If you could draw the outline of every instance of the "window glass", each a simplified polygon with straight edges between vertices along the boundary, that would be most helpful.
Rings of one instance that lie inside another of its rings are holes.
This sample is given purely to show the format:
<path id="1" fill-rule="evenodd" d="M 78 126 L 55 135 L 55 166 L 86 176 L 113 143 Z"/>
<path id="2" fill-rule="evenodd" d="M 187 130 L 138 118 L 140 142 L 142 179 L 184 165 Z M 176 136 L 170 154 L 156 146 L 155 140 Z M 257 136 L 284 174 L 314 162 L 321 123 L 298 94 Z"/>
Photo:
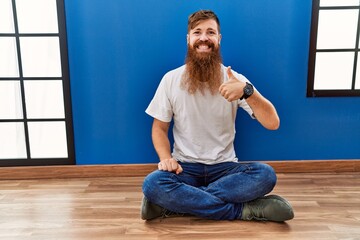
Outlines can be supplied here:
<path id="1" fill-rule="evenodd" d="M 356 37 L 358 14 L 358 10 L 348 9 L 344 10 L 320 10 L 318 27 L 317 46 L 318 49 L 339 49 L 350 48 L 354 49 L 356 42 Z"/>
<path id="2" fill-rule="evenodd" d="M 18 63 L 17 54 L 16 41 L 15 37 L 0 37 L 0 77 L 17 77 L 19 76 Z"/>
<path id="3" fill-rule="evenodd" d="M 345 89 L 351 89 L 353 72 L 354 52 L 319 52 L 316 54 L 315 75 L 314 89 L 316 90 Z"/>
<path id="4" fill-rule="evenodd" d="M 59 37 L 20 37 L 21 54 L 22 58 L 23 73 L 24 77 L 61 77 L 61 61 L 60 56 Z"/>
<path id="5" fill-rule="evenodd" d="M 0 33 L 14 33 L 14 24 L 13 17 L 12 4 L 11 0 L 0 0 Z"/>
<path id="6" fill-rule="evenodd" d="M 56 4 L 56 0 L 16 0 L 17 18 L 18 16 L 19 33 L 58 33 L 57 9 Z"/>
<path id="7" fill-rule="evenodd" d="M 0 119 L 22 119 L 23 117 L 22 104 L 21 96 L 20 81 L 0 81 Z"/>
<path id="8" fill-rule="evenodd" d="M 28 123 L 30 146 L 30 154 L 32 158 L 68 158 L 67 147 L 66 130 L 65 126 L 65 122 L 30 122 Z"/>
<path id="9" fill-rule="evenodd" d="M 43 80 L 39 81 L 31 80 L 24 81 L 26 106 L 27 112 L 27 116 L 29 119 L 34 118 L 65 118 L 62 82 L 61 80 Z"/>
<path id="10" fill-rule="evenodd" d="M 12 122 L 0 122 L 0 159 L 9 159 L 22 158 L 26 158 L 26 149 L 25 138 L 24 123 Z"/>
<path id="11" fill-rule="evenodd" d="M 356 78 L 355 85 L 355 89 L 360 90 L 360 62 L 358 58 L 357 65 Z"/>
<path id="12" fill-rule="evenodd" d="M 320 5 L 321 7 L 332 6 L 359 6 L 359 0 L 320 0 Z"/>

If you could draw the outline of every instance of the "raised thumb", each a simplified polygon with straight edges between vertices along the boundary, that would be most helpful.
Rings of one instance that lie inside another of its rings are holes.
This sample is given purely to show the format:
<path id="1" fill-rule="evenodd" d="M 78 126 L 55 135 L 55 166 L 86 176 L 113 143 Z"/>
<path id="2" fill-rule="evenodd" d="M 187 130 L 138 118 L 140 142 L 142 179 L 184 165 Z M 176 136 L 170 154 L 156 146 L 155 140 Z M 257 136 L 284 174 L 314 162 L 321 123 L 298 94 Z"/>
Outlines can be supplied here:
<path id="1" fill-rule="evenodd" d="M 235 78 L 231 70 L 231 66 L 228 66 L 227 69 L 227 75 L 229 80 L 231 80 L 235 79 Z"/>

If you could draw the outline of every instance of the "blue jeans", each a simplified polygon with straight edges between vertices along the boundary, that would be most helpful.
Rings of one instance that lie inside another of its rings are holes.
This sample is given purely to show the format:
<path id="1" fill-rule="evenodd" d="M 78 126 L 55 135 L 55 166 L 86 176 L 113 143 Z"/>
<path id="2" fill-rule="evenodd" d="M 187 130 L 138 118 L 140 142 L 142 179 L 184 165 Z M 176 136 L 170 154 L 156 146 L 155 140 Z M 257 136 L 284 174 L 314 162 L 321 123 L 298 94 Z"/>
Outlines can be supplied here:
<path id="1" fill-rule="evenodd" d="M 271 192 L 276 183 L 276 175 L 272 167 L 266 164 L 254 162 L 252 163 L 229 162 L 212 165 L 207 165 L 196 163 L 180 163 L 183 169 L 183 173 L 177 174 L 170 172 L 157 170 L 149 174 L 145 179 L 143 185 L 143 193 L 149 201 L 173 212 L 191 214 L 203 218 L 220 220 L 224 219 L 228 220 L 241 219 L 241 215 L 244 203 L 263 196 Z"/>

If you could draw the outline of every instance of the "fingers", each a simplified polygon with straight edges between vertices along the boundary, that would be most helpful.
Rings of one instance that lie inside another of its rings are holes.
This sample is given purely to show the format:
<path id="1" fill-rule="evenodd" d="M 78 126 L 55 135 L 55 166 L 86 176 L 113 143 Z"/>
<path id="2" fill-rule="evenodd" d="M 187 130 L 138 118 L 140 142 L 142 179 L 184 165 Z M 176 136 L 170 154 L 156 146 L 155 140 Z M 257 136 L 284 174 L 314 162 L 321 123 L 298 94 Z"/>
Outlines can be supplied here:
<path id="1" fill-rule="evenodd" d="M 229 93 L 225 86 L 221 89 L 220 88 L 220 93 L 226 100 L 229 96 Z"/>
<path id="2" fill-rule="evenodd" d="M 183 171 L 181 167 L 177 161 L 175 159 L 171 158 L 169 159 L 165 159 L 158 163 L 158 170 L 164 171 L 175 172 L 178 174 L 182 172 Z"/>
<path id="3" fill-rule="evenodd" d="M 178 167 L 178 163 L 175 161 L 171 161 L 171 170 L 176 170 Z"/>
<path id="4" fill-rule="evenodd" d="M 219 88 L 219 91 L 222 96 L 229 102 L 231 102 L 240 98 L 243 94 L 243 90 L 242 90 L 245 83 L 239 80 L 234 76 L 230 66 L 228 66 L 226 70 L 227 75 L 228 77 L 228 81 L 224 82 Z"/>
<path id="5" fill-rule="evenodd" d="M 178 164 L 178 167 L 176 171 L 176 174 L 181 174 L 179 173 L 183 172 L 183 170 L 180 164 Z"/>
<path id="6" fill-rule="evenodd" d="M 158 170 L 164 171 L 168 171 L 168 165 L 166 160 L 162 160 L 162 161 L 158 163 Z"/>
<path id="7" fill-rule="evenodd" d="M 220 93 L 224 98 L 230 102 L 231 101 L 230 97 L 230 93 L 226 86 L 224 84 L 223 86 L 222 84 L 221 89 L 219 89 Z"/>

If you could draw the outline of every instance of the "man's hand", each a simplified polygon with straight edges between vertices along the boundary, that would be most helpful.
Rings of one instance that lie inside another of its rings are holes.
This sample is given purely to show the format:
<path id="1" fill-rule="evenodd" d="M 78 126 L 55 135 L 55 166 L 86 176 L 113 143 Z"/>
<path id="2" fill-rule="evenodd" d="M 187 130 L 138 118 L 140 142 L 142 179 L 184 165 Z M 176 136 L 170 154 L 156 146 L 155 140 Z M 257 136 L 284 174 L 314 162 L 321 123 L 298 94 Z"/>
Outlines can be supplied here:
<path id="1" fill-rule="evenodd" d="M 246 84 L 245 82 L 242 82 L 237 79 L 232 73 L 231 71 L 231 67 L 229 66 L 227 69 L 228 81 L 222 84 L 219 89 L 220 94 L 229 102 L 240 99 L 243 95 L 243 89 Z"/>
<path id="2" fill-rule="evenodd" d="M 158 164 L 158 170 L 164 171 L 175 172 L 176 174 L 180 174 L 183 170 L 181 166 L 175 159 L 171 158 L 169 159 L 165 159 L 161 160 Z"/>

